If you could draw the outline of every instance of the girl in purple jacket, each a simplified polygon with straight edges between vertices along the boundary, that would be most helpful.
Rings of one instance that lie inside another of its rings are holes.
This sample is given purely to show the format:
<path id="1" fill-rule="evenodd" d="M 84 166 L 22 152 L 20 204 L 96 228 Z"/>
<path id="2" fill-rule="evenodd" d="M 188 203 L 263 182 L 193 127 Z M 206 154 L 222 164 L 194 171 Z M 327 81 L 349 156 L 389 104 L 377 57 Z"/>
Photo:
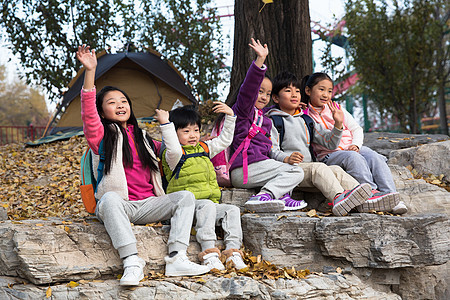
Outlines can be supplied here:
<path id="1" fill-rule="evenodd" d="M 264 63 L 269 51 L 266 44 L 262 45 L 259 40 L 255 41 L 252 37 L 249 45 L 255 52 L 257 57 L 250 67 L 240 88 L 236 101 L 232 107 L 237 117 L 233 142 L 231 146 L 230 172 L 232 186 L 242 188 L 261 188 L 259 193 L 253 196 L 245 203 L 245 207 L 249 210 L 257 212 L 279 212 L 283 210 L 297 210 L 306 207 L 307 203 L 302 200 L 298 201 L 291 198 L 290 193 L 303 179 L 303 171 L 300 167 L 280 162 L 270 158 L 272 143 L 270 137 L 272 123 L 270 119 L 264 115 L 263 108 L 269 103 L 272 86 L 271 80 L 265 76 L 267 68 Z"/>

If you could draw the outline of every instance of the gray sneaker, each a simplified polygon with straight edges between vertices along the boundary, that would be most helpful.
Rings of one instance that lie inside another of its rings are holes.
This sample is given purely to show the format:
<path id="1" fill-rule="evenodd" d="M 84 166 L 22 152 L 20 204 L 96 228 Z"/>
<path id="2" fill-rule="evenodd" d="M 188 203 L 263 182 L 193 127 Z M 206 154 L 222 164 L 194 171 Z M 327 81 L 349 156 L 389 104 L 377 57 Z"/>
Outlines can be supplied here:
<path id="1" fill-rule="evenodd" d="M 372 194 L 372 190 L 370 184 L 364 183 L 366 184 L 361 184 L 357 186 L 351 190 L 347 190 L 340 194 L 335 197 L 333 201 L 333 206 L 332 211 L 334 215 L 339 216 L 343 216 L 347 214 L 352 209 L 358 206 L 363 204 Z"/>

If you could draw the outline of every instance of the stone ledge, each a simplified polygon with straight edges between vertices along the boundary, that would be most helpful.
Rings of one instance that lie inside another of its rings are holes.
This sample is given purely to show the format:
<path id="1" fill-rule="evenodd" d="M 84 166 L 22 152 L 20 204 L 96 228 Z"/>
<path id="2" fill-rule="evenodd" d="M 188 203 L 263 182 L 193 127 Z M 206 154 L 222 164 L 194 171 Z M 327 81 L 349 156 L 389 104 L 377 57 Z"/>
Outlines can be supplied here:
<path id="1" fill-rule="evenodd" d="M 85 224 L 77 223 L 63 224 L 61 220 L 57 221 L 29 220 L 18 222 L 5 221 L 0 223 L 0 275 L 21 277 L 35 284 L 44 284 L 84 279 L 88 280 L 115 276 L 122 273 L 122 261 L 113 247 L 104 226 L 93 218 Z M 145 271 L 154 270 L 162 272 L 165 264 L 164 258 L 167 254 L 167 241 L 170 227 L 166 225 L 158 228 L 147 226 L 134 226 L 133 231 L 136 237 L 139 254 L 147 263 Z M 201 251 L 193 236 L 187 253 L 191 260 L 198 262 L 197 254 Z"/>
<path id="2" fill-rule="evenodd" d="M 418 267 L 445 264 L 449 259 L 450 245 L 449 219 L 447 215 L 441 214 L 434 214 L 410 217 L 383 216 L 371 214 L 355 214 L 345 217 L 326 217 L 321 219 L 307 217 L 305 213 L 288 212 L 273 215 L 265 214 L 243 214 L 242 223 L 244 233 L 244 245 L 256 254 L 262 254 L 264 258 L 279 266 L 302 268 L 307 268 L 328 265 L 333 261 L 340 261 L 344 263 L 350 263 L 353 267 L 362 268 L 388 269 L 410 267 Z"/>
<path id="3" fill-rule="evenodd" d="M 319 272 L 324 265 L 350 265 L 357 268 L 391 269 L 409 267 L 418 267 L 445 264 L 449 259 L 450 241 L 448 216 L 441 214 L 410 217 L 397 217 L 368 214 L 356 214 L 346 217 L 309 218 L 305 213 L 291 212 L 276 215 L 262 214 L 243 214 L 242 219 L 244 238 L 244 245 L 255 254 L 262 254 L 265 259 L 281 267 L 307 268 Z M 84 279 L 112 278 L 122 273 L 122 263 L 113 247 L 103 225 L 90 219 L 86 224 L 77 223 L 65 224 L 60 221 L 27 220 L 22 222 L 14 222 L 8 221 L 0 223 L 0 275 L 20 277 L 38 285 Z M 156 227 L 144 226 L 134 226 L 133 230 L 136 237 L 140 256 L 147 262 L 145 272 L 153 270 L 162 272 L 164 267 L 164 257 L 167 253 L 166 243 L 168 238 L 169 226 Z M 198 262 L 197 255 L 200 249 L 193 236 L 188 251 L 188 256 L 194 261 Z"/>
<path id="4" fill-rule="evenodd" d="M 139 287 L 128 289 L 119 287 L 117 280 L 93 281 L 83 283 L 71 289 L 64 284 L 50 286 L 52 293 L 52 299 L 66 300 L 71 299 L 373 299 L 400 300 L 399 296 L 386 289 L 381 291 L 376 290 L 364 283 L 357 277 L 353 275 L 342 275 L 336 273 L 325 275 L 311 275 L 305 280 L 290 280 L 282 279 L 257 281 L 249 277 L 239 276 L 230 278 L 216 277 L 209 275 L 203 276 L 204 282 L 199 282 L 195 279 L 168 278 L 163 281 L 145 280 L 141 282 Z M 17 283 L 11 287 L 7 285 L 14 282 L 14 278 L 0 277 L 0 299 L 45 299 L 48 286 L 39 287 L 27 284 Z"/>

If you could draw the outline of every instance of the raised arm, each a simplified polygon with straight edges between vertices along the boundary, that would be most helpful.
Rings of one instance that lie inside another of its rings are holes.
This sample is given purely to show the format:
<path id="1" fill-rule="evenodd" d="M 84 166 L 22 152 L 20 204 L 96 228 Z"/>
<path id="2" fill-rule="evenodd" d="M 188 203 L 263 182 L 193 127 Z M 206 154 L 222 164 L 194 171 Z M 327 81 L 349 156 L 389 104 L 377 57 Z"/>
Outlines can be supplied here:
<path id="1" fill-rule="evenodd" d="M 96 104 L 95 85 L 94 85 L 97 60 L 94 50 L 90 51 L 89 46 L 83 45 L 78 47 L 76 54 L 77 59 L 81 62 L 85 69 L 84 86 L 80 93 L 81 99 L 81 116 L 83 124 L 83 130 L 88 144 L 95 154 L 98 154 L 98 148 L 104 134 L 104 129 L 97 111 Z"/>
<path id="2" fill-rule="evenodd" d="M 225 119 L 223 129 L 218 137 L 204 142 L 208 145 L 210 152 L 210 158 L 212 158 L 225 149 L 230 146 L 233 140 L 236 118 L 233 111 L 229 106 L 222 102 L 216 101 L 213 110 L 216 113 L 225 113 Z"/>
<path id="3" fill-rule="evenodd" d="M 263 68 L 262 67 L 267 56 L 269 52 L 268 49 L 267 44 L 262 45 L 259 40 L 257 40 L 255 41 L 252 37 L 251 42 L 249 45 L 255 52 L 257 56 L 255 63 L 259 68 Z"/>
<path id="4" fill-rule="evenodd" d="M 90 46 L 86 46 L 85 44 L 83 45 L 78 47 L 78 51 L 76 52 L 76 56 L 78 60 L 82 63 L 85 68 L 84 85 L 84 89 L 87 90 L 94 88 L 95 74 L 96 69 L 97 65 L 97 59 L 95 54 L 95 50 L 90 50 Z"/>
<path id="5" fill-rule="evenodd" d="M 261 84 L 264 78 L 265 73 L 267 68 L 264 66 L 264 62 L 268 54 L 268 49 L 266 43 L 263 47 L 259 41 L 252 39 L 249 45 L 255 52 L 257 56 L 256 60 L 252 63 L 240 88 L 239 93 L 237 97 L 236 103 L 233 105 L 233 109 L 238 118 L 242 118 L 243 119 L 248 118 L 252 123 L 253 119 L 253 112 L 255 103 L 258 97 L 259 92 Z"/>
<path id="6" fill-rule="evenodd" d="M 156 118 L 160 124 L 161 131 L 164 143 L 166 150 L 165 154 L 165 158 L 168 164 L 169 168 L 173 171 L 181 158 L 183 153 L 182 148 L 179 142 L 175 128 L 174 124 L 169 121 L 169 112 L 160 109 L 156 109 Z"/>

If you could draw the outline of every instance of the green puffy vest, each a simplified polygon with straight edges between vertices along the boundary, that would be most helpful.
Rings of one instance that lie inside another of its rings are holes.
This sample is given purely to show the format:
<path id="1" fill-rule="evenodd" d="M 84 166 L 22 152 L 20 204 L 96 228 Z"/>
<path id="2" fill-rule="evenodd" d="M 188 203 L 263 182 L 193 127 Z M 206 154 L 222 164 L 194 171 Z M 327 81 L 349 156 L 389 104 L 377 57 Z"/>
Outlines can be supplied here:
<path id="1" fill-rule="evenodd" d="M 209 199 L 216 203 L 219 203 L 221 192 L 217 182 L 213 164 L 211 162 L 208 156 L 191 157 L 186 159 L 180 170 L 178 178 L 172 177 L 172 170 L 170 170 L 165 157 L 166 150 L 163 151 L 162 158 L 162 163 L 164 174 L 168 182 L 167 193 L 170 193 L 178 191 L 185 190 L 192 192 L 195 196 L 196 199 Z M 205 151 L 203 147 L 199 143 L 193 147 L 192 145 L 182 146 L 185 154 L 200 153 Z"/>

